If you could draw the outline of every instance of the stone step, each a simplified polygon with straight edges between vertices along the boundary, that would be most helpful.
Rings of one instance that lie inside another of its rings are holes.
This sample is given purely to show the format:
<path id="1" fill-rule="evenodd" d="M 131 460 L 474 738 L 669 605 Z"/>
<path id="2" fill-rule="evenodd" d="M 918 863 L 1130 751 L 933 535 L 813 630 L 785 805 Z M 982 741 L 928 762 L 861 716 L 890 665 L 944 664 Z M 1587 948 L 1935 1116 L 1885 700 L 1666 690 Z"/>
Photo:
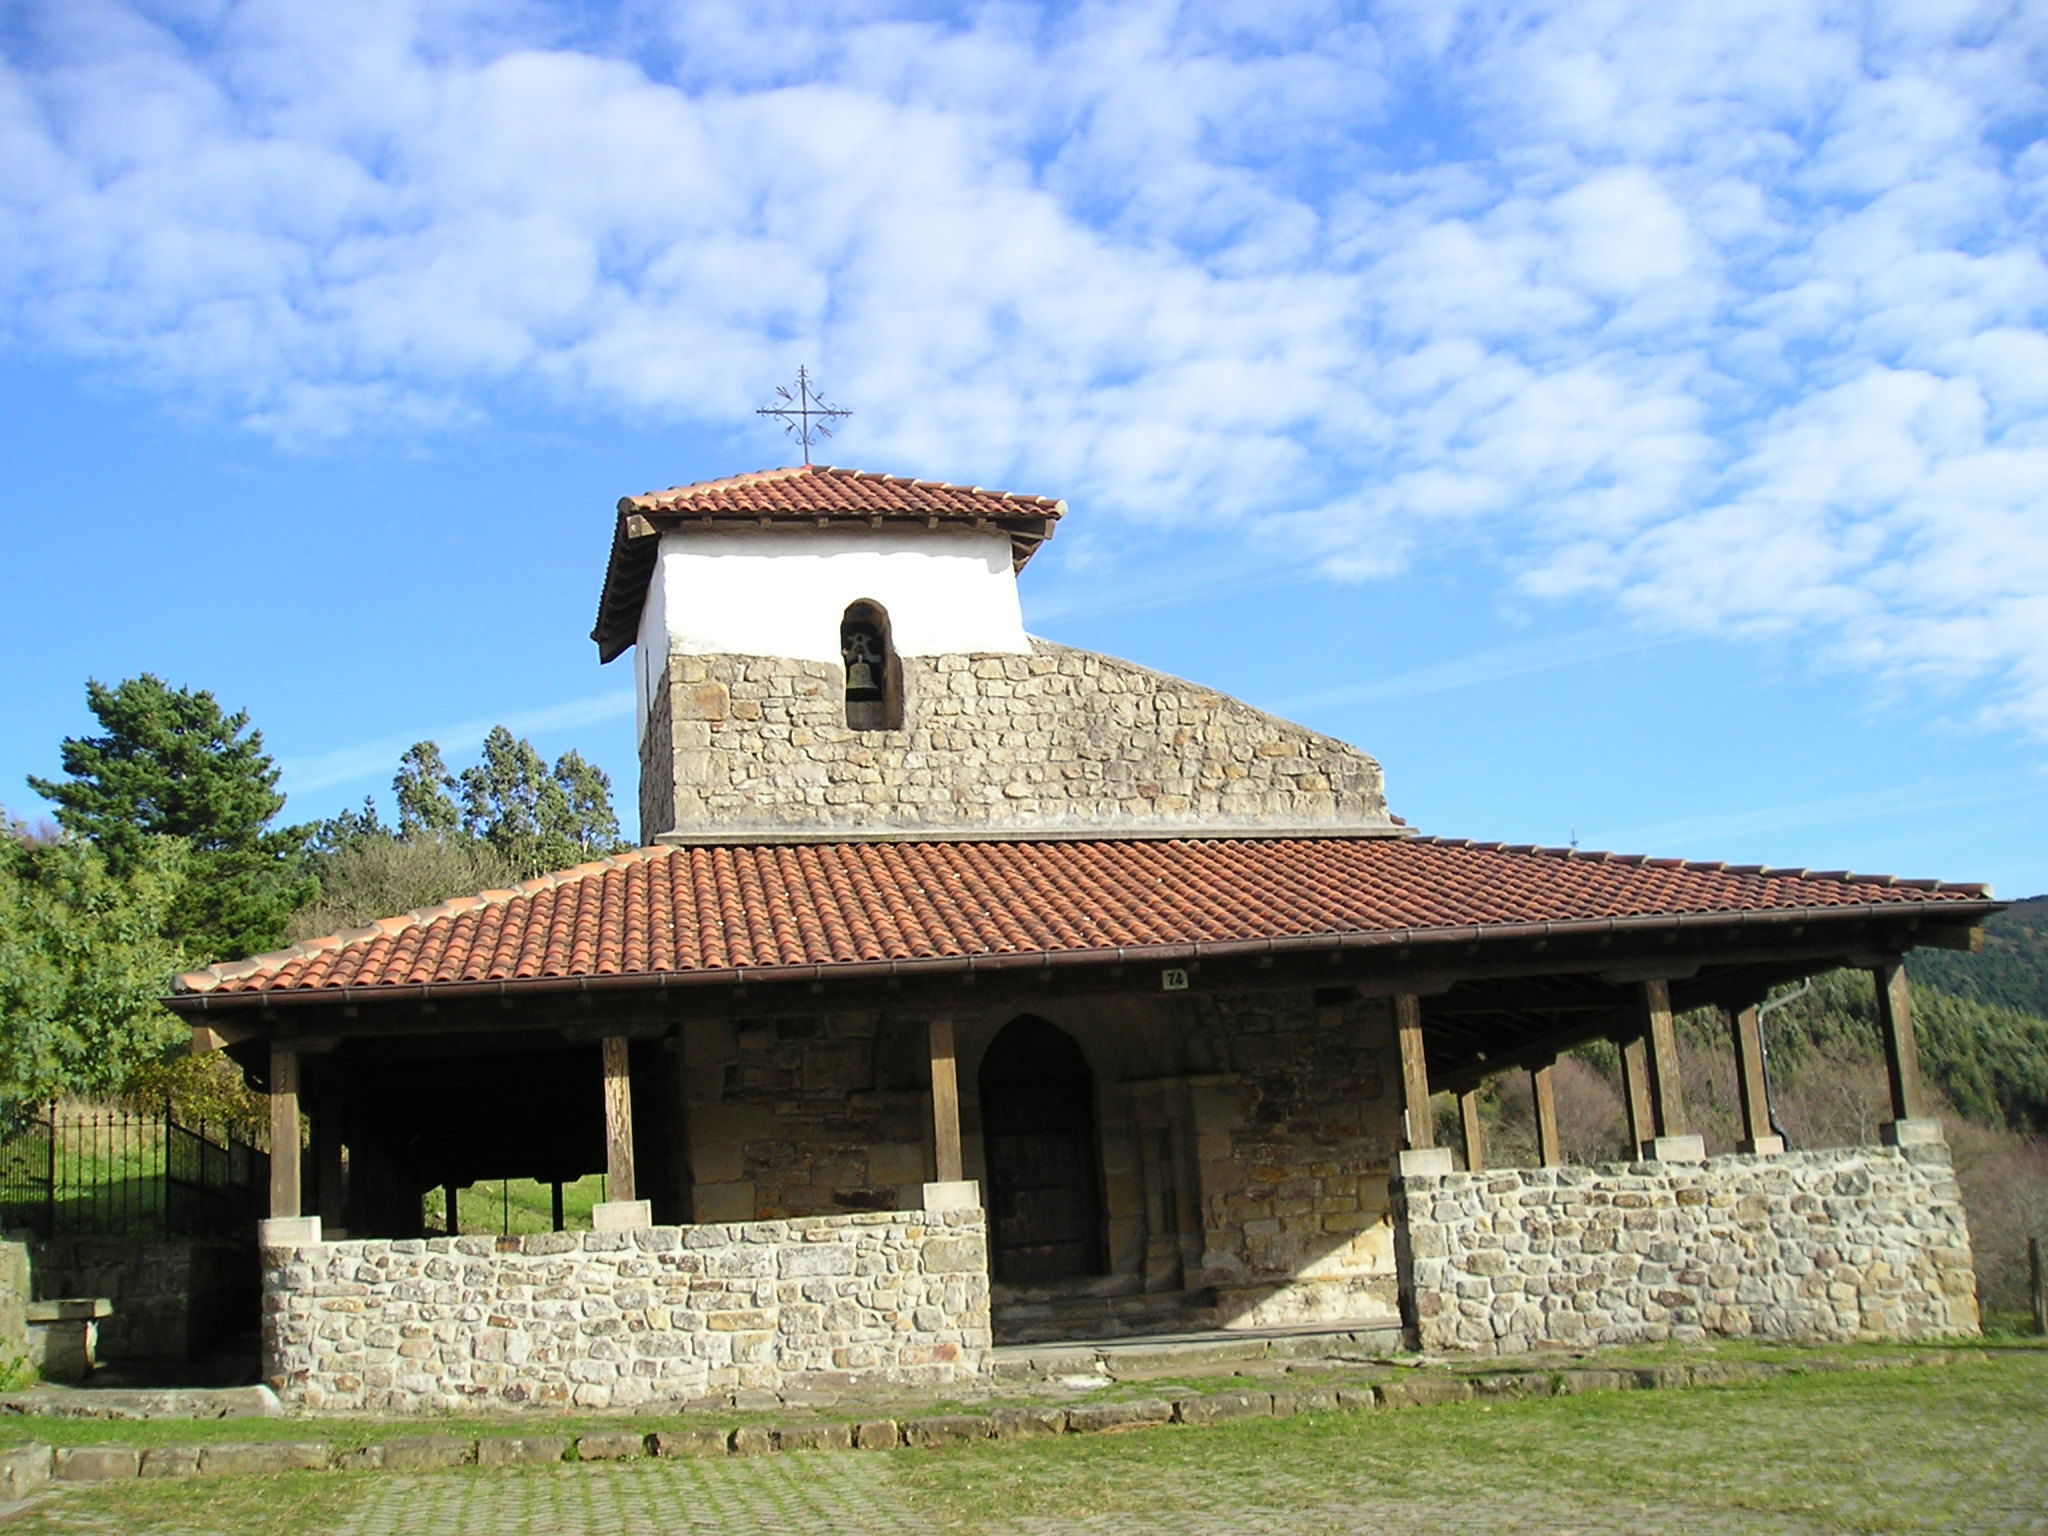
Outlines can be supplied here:
<path id="1" fill-rule="evenodd" d="M 1212 1329 L 1116 1339 L 1066 1340 L 999 1345 L 993 1352 L 992 1370 L 998 1381 L 1017 1382 L 1091 1376 L 1130 1381 L 1172 1375 L 1210 1374 L 1260 1362 L 1363 1361 L 1386 1358 L 1405 1348 L 1405 1335 L 1398 1318 L 1360 1320 L 1339 1326 L 1311 1326 L 1250 1331 Z"/>
<path id="2" fill-rule="evenodd" d="M 1215 1327 L 1215 1298 L 1212 1290 L 1111 1295 L 1031 1295 L 1000 1298 L 992 1303 L 992 1327 L 999 1344 L 1011 1344 L 1158 1335 L 1210 1330 Z"/>

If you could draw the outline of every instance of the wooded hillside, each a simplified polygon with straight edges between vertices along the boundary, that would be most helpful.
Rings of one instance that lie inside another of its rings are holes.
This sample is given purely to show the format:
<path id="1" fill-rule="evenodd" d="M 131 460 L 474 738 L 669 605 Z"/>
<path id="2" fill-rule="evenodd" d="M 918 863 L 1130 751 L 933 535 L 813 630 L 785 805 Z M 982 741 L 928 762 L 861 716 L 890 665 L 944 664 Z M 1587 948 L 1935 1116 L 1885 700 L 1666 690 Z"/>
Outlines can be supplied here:
<path id="1" fill-rule="evenodd" d="M 2014 1009 L 2048 1018 L 2048 894 L 2019 901 L 1987 924 L 1983 952 L 1974 955 L 1932 950 L 1915 953 L 1911 963 L 1916 980 L 1955 996 Z"/>

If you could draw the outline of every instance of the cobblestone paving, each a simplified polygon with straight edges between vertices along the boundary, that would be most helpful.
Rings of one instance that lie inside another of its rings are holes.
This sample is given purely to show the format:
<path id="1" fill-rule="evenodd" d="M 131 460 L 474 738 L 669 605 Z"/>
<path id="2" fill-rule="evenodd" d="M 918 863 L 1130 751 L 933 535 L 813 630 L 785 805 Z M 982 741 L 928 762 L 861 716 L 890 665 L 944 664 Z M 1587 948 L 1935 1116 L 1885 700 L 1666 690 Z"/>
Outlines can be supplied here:
<path id="1" fill-rule="evenodd" d="M 855 1536 L 924 1536 L 935 1529 L 915 1515 L 883 1459 L 843 1453 L 715 1462 L 651 1462 L 513 1472 L 481 1472 L 387 1477 L 336 1536 L 562 1536 L 653 1536 L 710 1530 L 726 1536 L 792 1536 L 796 1533 L 829 1532 Z"/>

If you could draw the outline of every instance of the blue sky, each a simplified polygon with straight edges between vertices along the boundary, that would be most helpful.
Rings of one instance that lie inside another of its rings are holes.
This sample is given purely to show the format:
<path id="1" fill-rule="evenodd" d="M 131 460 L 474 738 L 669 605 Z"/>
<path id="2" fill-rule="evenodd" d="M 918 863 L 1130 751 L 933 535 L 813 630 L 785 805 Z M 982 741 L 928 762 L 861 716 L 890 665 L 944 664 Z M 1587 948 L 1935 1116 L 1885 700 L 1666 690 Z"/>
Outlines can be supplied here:
<path id="1" fill-rule="evenodd" d="M 2048 262 L 2048 8 L 2040 4 L 1552 4 L 901 6 L 0 2 L 0 804 L 37 815 L 22 775 L 55 771 L 57 740 L 87 728 L 82 681 L 152 670 L 249 710 L 284 766 L 294 816 L 323 815 L 384 787 L 405 744 L 433 736 L 460 759 L 494 720 L 600 761 L 631 804 L 630 681 L 586 640 L 617 496 L 787 461 L 791 453 L 751 412 L 803 362 L 852 410 L 830 461 L 1066 497 L 1070 519 L 1023 580 L 1032 629 L 1217 685 L 1379 754 L 1395 809 L 1429 832 L 1993 882 L 2003 895 L 2048 890 Z"/>

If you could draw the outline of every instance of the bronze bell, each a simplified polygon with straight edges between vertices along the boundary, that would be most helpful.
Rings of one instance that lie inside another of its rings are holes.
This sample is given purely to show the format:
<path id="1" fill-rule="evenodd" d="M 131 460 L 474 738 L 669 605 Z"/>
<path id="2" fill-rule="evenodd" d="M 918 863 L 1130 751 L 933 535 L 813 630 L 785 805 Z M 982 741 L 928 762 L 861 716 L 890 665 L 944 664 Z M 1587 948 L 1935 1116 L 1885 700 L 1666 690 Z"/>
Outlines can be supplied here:
<path id="1" fill-rule="evenodd" d="M 876 669 L 869 661 L 864 658 L 855 661 L 847 668 L 846 695 L 849 700 L 878 700 L 883 696 L 883 691 Z"/>

